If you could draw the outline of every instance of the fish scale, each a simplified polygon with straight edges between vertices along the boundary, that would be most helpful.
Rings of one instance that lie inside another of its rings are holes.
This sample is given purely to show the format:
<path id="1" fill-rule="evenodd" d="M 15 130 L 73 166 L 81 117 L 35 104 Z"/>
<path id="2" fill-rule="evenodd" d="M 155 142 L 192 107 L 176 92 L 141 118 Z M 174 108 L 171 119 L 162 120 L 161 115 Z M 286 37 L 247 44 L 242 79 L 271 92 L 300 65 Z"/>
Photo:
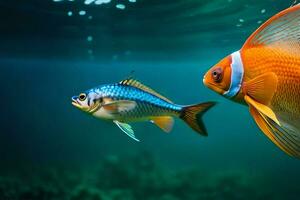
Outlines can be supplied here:
<path id="1" fill-rule="evenodd" d="M 172 115 L 179 114 L 181 107 L 167 102 L 151 94 L 145 92 L 137 88 L 130 86 L 117 85 L 113 84 L 113 85 L 104 86 L 102 89 L 103 92 L 102 97 L 105 98 L 115 98 L 119 100 L 130 100 L 138 102 L 136 108 L 128 112 L 119 113 L 117 117 L 121 120 L 125 120 L 129 121 L 140 118 L 151 116 L 158 116 L 164 113 L 167 115 Z"/>
<path id="2" fill-rule="evenodd" d="M 277 91 L 274 96 L 271 102 L 271 107 L 276 111 L 282 114 L 289 113 L 292 115 L 289 119 L 296 118 L 300 119 L 300 104 L 297 102 L 300 98 L 300 93 L 297 91 L 300 91 L 300 57 L 298 58 L 292 57 L 285 53 L 280 52 L 280 50 L 276 51 L 268 49 L 260 49 L 254 48 L 252 49 L 248 49 L 244 51 L 243 57 L 247 66 L 245 73 L 253 75 L 250 78 L 252 78 L 264 73 L 270 72 L 274 72 L 278 77 L 278 84 Z M 252 62 L 247 60 L 247 58 L 253 58 L 252 54 L 256 55 Z M 262 62 L 269 58 L 273 58 L 271 62 Z M 276 56 L 277 53 L 281 56 Z M 255 52 L 261 52 L 257 54 Z"/>

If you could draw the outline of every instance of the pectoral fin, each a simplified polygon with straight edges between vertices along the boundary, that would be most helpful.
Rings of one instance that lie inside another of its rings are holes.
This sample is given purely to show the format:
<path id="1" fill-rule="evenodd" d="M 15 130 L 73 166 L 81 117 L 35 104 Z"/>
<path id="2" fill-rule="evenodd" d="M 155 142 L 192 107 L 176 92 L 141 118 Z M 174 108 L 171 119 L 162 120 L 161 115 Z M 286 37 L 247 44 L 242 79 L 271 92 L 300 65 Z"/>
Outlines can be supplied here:
<path id="1" fill-rule="evenodd" d="M 275 73 L 271 72 L 270 72 L 259 76 L 243 84 L 243 92 L 246 94 L 244 98 L 247 104 L 248 104 L 252 106 L 259 112 L 266 116 L 275 122 L 279 125 L 280 125 L 279 121 L 276 116 L 272 109 L 270 109 L 268 105 L 269 105 L 277 89 L 278 79 Z"/>
<path id="2" fill-rule="evenodd" d="M 129 124 L 120 122 L 116 120 L 112 121 L 125 133 L 130 137 L 136 141 L 138 141 L 139 143 L 140 140 L 136 138 L 134 132 L 132 128 Z"/>
<path id="3" fill-rule="evenodd" d="M 269 72 L 261 75 L 243 84 L 243 92 L 247 95 L 251 97 L 253 99 L 262 104 L 267 105 L 269 104 L 277 89 L 278 79 L 275 73 L 271 72 Z"/>
<path id="4" fill-rule="evenodd" d="M 112 112 L 117 112 L 128 111 L 134 109 L 136 105 L 136 102 L 134 101 L 125 100 L 122 100 L 118 101 L 112 101 L 101 106 L 105 109 Z"/>
<path id="5" fill-rule="evenodd" d="M 172 130 L 174 123 L 174 119 L 172 117 L 168 116 L 164 116 L 162 117 L 156 117 L 152 119 L 152 122 L 156 124 L 156 125 L 164 131 L 168 133 Z"/>

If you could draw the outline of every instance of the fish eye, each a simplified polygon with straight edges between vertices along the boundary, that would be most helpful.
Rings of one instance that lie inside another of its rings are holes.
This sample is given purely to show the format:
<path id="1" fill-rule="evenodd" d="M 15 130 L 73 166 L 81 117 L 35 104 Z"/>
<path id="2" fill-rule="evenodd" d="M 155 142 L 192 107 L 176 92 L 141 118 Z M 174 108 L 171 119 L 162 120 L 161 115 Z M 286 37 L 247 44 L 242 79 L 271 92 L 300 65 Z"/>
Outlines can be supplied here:
<path id="1" fill-rule="evenodd" d="M 84 101 L 86 98 L 86 94 L 85 93 L 81 93 L 79 96 L 79 100 L 82 101 Z"/>
<path id="2" fill-rule="evenodd" d="M 221 68 L 217 68 L 213 70 L 212 73 L 212 77 L 214 81 L 218 83 L 222 81 L 223 76 L 223 72 Z"/>

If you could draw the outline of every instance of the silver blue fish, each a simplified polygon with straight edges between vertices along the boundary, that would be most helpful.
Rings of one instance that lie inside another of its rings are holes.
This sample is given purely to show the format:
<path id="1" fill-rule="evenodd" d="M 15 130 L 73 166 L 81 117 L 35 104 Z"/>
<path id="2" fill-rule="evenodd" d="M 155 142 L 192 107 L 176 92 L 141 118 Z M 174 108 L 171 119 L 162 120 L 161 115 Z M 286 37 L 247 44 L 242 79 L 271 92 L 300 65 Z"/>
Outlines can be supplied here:
<path id="1" fill-rule="evenodd" d="M 208 102 L 194 105 L 184 106 L 175 104 L 168 99 L 141 83 L 133 79 L 126 79 L 118 83 L 103 85 L 91 89 L 76 96 L 72 97 L 72 104 L 79 109 L 92 115 L 98 118 L 109 120 L 115 123 L 122 131 L 135 140 L 139 141 L 136 137 L 132 128 L 128 123 L 142 121 L 149 121 L 155 124 L 166 132 L 171 132 L 174 122 L 173 117 L 178 117 L 185 121 L 191 128 L 202 135 L 207 135 L 206 129 L 201 119 L 202 115 L 210 108 L 216 104 L 213 102 Z"/>

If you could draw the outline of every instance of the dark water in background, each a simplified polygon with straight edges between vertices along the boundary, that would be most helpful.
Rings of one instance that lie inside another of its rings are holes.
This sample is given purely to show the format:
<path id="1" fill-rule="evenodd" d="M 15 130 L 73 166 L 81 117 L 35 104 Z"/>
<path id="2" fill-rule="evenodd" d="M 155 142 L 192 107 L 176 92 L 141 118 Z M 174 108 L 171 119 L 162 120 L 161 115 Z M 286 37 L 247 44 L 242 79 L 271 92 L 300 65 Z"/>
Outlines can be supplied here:
<path id="1" fill-rule="evenodd" d="M 276 147 L 259 130 L 245 107 L 226 100 L 204 87 L 202 81 L 204 72 L 223 57 L 240 48 L 247 37 L 264 21 L 279 11 L 291 6 L 292 1 L 280 0 L 240 0 L 139 0 L 132 2 L 125 0 L 113 0 L 109 3 L 100 5 L 85 5 L 83 0 L 55 2 L 27 0 L 22 2 L 0 1 L 1 12 L 0 43 L 1 122 L 0 143 L 0 199 L 185 199 L 296 199 L 299 195 L 300 161 L 286 155 Z M 136 135 L 142 142 L 136 143 L 124 134 L 114 125 L 84 114 L 71 106 L 70 97 L 84 90 L 100 84 L 116 82 L 129 76 L 132 70 L 135 77 L 179 104 L 187 104 L 215 100 L 221 102 L 205 116 L 204 120 L 209 132 L 207 139 L 198 135 L 178 119 L 171 134 L 166 134 L 150 123 L 138 123 L 133 125 Z M 116 4 L 125 4 L 125 9 L 116 9 Z M 85 15 L 79 15 L 79 11 L 86 11 Z"/>

